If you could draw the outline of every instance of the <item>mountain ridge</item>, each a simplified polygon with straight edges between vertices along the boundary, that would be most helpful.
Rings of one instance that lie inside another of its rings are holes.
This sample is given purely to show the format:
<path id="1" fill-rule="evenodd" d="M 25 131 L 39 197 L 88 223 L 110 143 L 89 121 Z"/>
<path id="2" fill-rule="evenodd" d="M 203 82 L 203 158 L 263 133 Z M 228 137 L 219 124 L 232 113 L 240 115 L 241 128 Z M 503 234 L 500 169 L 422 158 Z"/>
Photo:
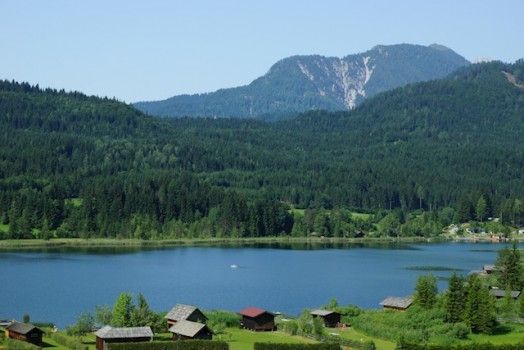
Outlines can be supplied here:
<path id="1" fill-rule="evenodd" d="M 377 45 L 365 52 L 347 55 L 342 58 L 317 55 L 297 55 L 285 58 L 272 65 L 266 74 L 243 86 L 223 89 L 203 94 L 185 95 L 174 96 L 165 100 L 149 102 L 138 102 L 134 104 L 138 109 L 153 115 L 175 117 L 187 116 L 196 117 L 223 117 L 273 119 L 283 119 L 308 110 L 322 109 L 330 111 L 344 110 L 354 108 L 365 99 L 383 91 L 415 82 L 442 78 L 458 68 L 470 64 L 467 60 L 445 46 L 434 44 L 427 46 L 404 44 L 396 45 Z"/>

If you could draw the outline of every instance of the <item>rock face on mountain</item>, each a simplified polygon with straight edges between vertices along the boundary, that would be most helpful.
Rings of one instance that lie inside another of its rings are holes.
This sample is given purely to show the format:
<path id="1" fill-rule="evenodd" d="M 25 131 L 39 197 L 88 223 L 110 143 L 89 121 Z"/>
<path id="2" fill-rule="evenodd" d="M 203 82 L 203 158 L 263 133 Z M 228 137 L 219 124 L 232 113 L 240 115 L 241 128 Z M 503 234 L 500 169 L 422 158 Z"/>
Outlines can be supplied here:
<path id="1" fill-rule="evenodd" d="M 280 119 L 296 115 L 296 113 L 314 109 L 324 109 L 330 111 L 352 109 L 365 99 L 378 93 L 411 83 L 442 78 L 458 68 L 470 64 L 467 60 L 450 49 L 440 45 L 423 46 L 406 44 L 387 46 L 378 45 L 366 52 L 347 56 L 343 58 L 317 56 L 295 56 L 284 59 L 274 64 L 266 74 L 246 86 L 228 89 L 222 89 L 212 93 L 176 96 L 162 101 L 136 103 L 135 107 L 150 114 L 171 117 L 222 117 Z"/>

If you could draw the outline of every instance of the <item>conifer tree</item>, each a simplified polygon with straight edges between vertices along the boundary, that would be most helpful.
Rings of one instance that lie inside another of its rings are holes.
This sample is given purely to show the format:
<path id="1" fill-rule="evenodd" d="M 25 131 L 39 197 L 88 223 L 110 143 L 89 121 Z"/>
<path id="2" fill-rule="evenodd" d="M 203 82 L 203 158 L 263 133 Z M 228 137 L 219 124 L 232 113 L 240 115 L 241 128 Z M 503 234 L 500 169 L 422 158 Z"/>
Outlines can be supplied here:
<path id="1" fill-rule="evenodd" d="M 464 279 L 461 275 L 457 275 L 454 271 L 450 278 L 448 285 L 448 289 L 445 296 L 446 321 L 452 323 L 456 323 L 461 322 L 463 318 L 464 308 L 464 303 L 466 296 L 466 292 L 464 284 Z"/>
<path id="2" fill-rule="evenodd" d="M 464 317 L 464 321 L 473 333 L 481 333 L 490 334 L 496 322 L 494 301 L 487 288 L 483 286 L 477 275 L 471 275 L 468 281 L 467 296 Z"/>
<path id="3" fill-rule="evenodd" d="M 426 275 L 424 276 L 419 276 L 417 282 L 415 289 L 416 292 L 414 300 L 416 304 L 425 309 L 431 309 L 435 305 L 437 298 L 438 290 L 436 277 L 432 275 Z"/>
<path id="4" fill-rule="evenodd" d="M 512 290 L 522 290 L 524 287 L 524 280 L 523 269 L 522 269 L 520 252 L 515 241 L 514 241 L 511 249 L 505 248 L 499 250 L 499 256 L 496 262 L 496 266 L 498 267 L 498 276 L 499 288 L 504 289 L 509 288 Z"/>
<path id="5" fill-rule="evenodd" d="M 122 327 L 131 326 L 131 317 L 134 307 L 131 293 L 122 292 L 117 299 L 114 305 L 112 314 L 111 323 L 112 326 Z"/>

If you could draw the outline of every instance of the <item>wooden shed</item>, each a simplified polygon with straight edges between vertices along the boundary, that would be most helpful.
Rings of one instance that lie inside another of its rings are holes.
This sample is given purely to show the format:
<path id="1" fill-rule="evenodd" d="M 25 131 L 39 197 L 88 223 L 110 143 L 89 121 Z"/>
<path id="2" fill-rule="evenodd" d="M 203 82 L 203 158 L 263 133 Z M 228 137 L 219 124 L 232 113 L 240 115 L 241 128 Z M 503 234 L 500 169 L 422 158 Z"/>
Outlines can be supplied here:
<path id="1" fill-rule="evenodd" d="M 212 340 L 213 331 L 204 324 L 185 320 L 180 320 L 173 325 L 169 328 L 169 332 L 173 333 L 173 340 L 188 340 L 193 339 Z"/>
<path id="2" fill-rule="evenodd" d="M 43 343 L 42 340 L 43 335 L 45 332 L 37 327 L 30 324 L 22 323 L 15 321 L 8 324 L 5 328 L 5 337 L 8 338 L 15 339 L 28 342 L 37 346 L 41 347 Z"/>
<path id="3" fill-rule="evenodd" d="M 495 298 L 500 299 L 504 298 L 506 294 L 506 291 L 502 289 L 497 289 L 493 288 L 489 290 L 490 295 L 494 296 Z M 521 291 L 510 291 L 510 295 L 512 299 L 518 299 L 521 293 Z"/>
<path id="4" fill-rule="evenodd" d="M 183 320 L 202 323 L 206 323 L 207 318 L 201 310 L 194 306 L 182 304 L 178 304 L 171 309 L 165 317 L 167 321 L 168 328 L 175 324 L 177 321 Z"/>
<path id="5" fill-rule="evenodd" d="M 318 310 L 314 310 L 310 313 L 314 318 L 319 317 L 323 320 L 325 327 L 334 328 L 340 323 L 341 315 L 340 313 L 332 311 L 320 309 L 316 309 Z"/>
<path id="6" fill-rule="evenodd" d="M 414 300 L 410 297 L 399 297 L 389 296 L 381 302 L 380 301 L 380 305 L 382 305 L 384 309 L 388 309 L 400 311 L 404 311 L 412 305 L 413 301 Z"/>
<path id="7" fill-rule="evenodd" d="M 276 329 L 274 319 L 275 315 L 273 313 L 254 307 L 250 307 L 246 309 L 239 312 L 242 317 L 242 322 L 241 324 L 243 328 L 255 331 L 272 331 Z"/>
<path id="8" fill-rule="evenodd" d="M 96 340 L 96 350 L 107 350 L 107 343 L 119 343 L 142 342 L 152 341 L 154 334 L 149 326 L 143 327 L 137 327 L 119 328 L 108 326 L 106 326 L 95 332 Z"/>

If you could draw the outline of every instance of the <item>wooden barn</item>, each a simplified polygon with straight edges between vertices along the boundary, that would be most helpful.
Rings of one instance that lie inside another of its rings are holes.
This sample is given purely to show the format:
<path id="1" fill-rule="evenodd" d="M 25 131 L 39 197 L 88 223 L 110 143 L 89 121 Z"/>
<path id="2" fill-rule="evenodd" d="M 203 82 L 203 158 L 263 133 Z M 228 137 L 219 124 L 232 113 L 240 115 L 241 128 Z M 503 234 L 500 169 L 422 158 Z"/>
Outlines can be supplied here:
<path id="1" fill-rule="evenodd" d="M 168 328 L 175 324 L 177 322 L 183 320 L 202 323 L 206 323 L 207 318 L 200 309 L 194 306 L 181 304 L 177 304 L 176 306 L 171 309 L 165 317 L 167 320 L 167 324 Z"/>
<path id="2" fill-rule="evenodd" d="M 276 329 L 274 317 L 276 316 L 272 313 L 261 309 L 250 307 L 246 309 L 239 312 L 242 317 L 242 322 L 241 324 L 243 328 L 255 331 L 272 331 Z"/>
<path id="3" fill-rule="evenodd" d="M 414 300 L 410 297 L 399 297 L 389 296 L 381 302 L 380 301 L 380 305 L 382 305 L 384 309 L 388 309 L 400 311 L 404 311 L 412 305 L 413 301 Z"/>
<path id="4" fill-rule="evenodd" d="M 322 318 L 324 325 L 329 328 L 334 328 L 340 323 L 341 315 L 340 313 L 332 311 L 320 309 L 313 310 L 313 311 L 309 313 L 315 318 L 318 317 Z"/>
<path id="5" fill-rule="evenodd" d="M 179 320 L 174 325 L 169 328 L 169 332 L 173 333 L 173 340 L 188 340 L 195 339 L 208 340 L 212 340 L 213 331 L 204 324 L 185 320 Z"/>
<path id="6" fill-rule="evenodd" d="M 43 334 L 46 333 L 37 327 L 30 324 L 22 323 L 14 321 L 8 324 L 5 328 L 5 337 L 8 338 L 15 339 L 28 342 L 37 346 L 41 347 L 43 343 L 42 340 Z"/>
<path id="7" fill-rule="evenodd" d="M 95 332 L 96 340 L 96 350 L 106 350 L 109 343 L 122 343 L 141 342 L 145 342 L 152 341 L 154 334 L 149 326 L 143 327 L 137 327 L 119 328 L 108 326 L 106 326 Z"/>

